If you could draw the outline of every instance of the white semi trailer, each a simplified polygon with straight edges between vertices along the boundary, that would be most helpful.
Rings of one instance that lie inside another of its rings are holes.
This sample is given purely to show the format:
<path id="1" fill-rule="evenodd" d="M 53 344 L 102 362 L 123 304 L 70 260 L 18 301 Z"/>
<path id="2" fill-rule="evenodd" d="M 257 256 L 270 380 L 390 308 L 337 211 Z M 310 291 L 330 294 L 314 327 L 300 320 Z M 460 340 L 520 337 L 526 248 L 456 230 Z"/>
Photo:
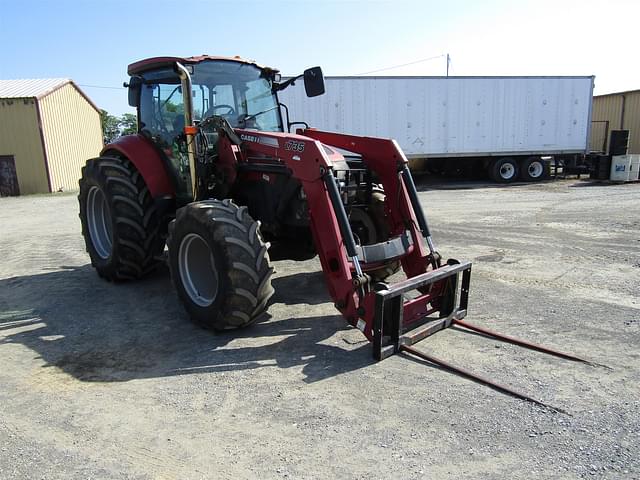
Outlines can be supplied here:
<path id="1" fill-rule="evenodd" d="M 312 127 L 325 130 L 396 139 L 415 167 L 428 171 L 446 173 L 485 170 L 493 180 L 506 183 L 517 180 L 536 181 L 547 176 L 549 159 L 570 160 L 588 153 L 594 80 L 593 76 L 543 76 L 537 77 L 326 77 L 326 94 L 312 98 L 305 97 L 303 88 L 289 88 L 280 93 L 280 101 L 288 107 L 290 121 L 303 120 Z"/>

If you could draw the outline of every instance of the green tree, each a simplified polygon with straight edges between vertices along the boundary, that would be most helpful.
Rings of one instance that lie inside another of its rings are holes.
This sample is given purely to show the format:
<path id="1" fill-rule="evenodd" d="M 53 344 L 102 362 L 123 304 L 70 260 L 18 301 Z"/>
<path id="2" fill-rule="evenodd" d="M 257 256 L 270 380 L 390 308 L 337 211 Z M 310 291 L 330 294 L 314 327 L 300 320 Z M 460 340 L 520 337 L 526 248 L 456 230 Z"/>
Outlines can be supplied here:
<path id="1" fill-rule="evenodd" d="M 137 133 L 138 130 L 137 125 L 137 120 L 136 115 L 129 113 L 124 113 L 120 118 L 119 124 L 120 130 L 120 135 L 128 135 Z"/>
<path id="2" fill-rule="evenodd" d="M 105 110 L 101 110 L 101 122 L 103 137 L 105 144 L 111 142 L 120 136 L 120 120 L 118 117 L 111 115 Z"/>
<path id="3" fill-rule="evenodd" d="M 181 103 L 177 104 L 170 101 L 169 101 L 165 103 L 164 108 L 167 112 L 173 113 L 181 115 L 184 115 L 184 105 Z"/>

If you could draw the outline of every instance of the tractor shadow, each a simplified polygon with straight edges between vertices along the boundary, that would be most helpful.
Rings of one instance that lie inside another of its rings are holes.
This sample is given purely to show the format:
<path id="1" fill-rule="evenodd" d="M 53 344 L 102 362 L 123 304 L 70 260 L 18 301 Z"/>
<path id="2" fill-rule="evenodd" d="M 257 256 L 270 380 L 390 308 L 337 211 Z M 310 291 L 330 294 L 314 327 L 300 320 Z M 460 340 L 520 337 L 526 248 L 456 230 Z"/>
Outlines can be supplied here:
<path id="1" fill-rule="evenodd" d="M 327 290 L 324 279 L 324 274 L 320 271 L 306 271 L 292 275 L 276 277 L 271 280 L 275 291 L 271 301 L 274 303 L 281 303 L 287 305 L 297 305 L 301 304 L 318 305 L 332 301 Z"/>
<path id="2" fill-rule="evenodd" d="M 110 283 L 100 279 L 89 265 L 80 267 L 67 267 L 51 272 L 0 280 L 0 351 L 4 344 L 21 344 L 33 350 L 44 363 L 43 368 L 57 369 L 81 381 L 92 382 L 115 382 L 198 373 L 211 373 L 272 367 L 286 368 L 301 365 L 305 383 L 311 383 L 364 367 L 373 363 L 368 341 L 352 346 L 335 333 L 350 328 L 339 315 L 306 316 L 327 308 L 317 307 L 309 313 L 307 306 L 289 307 L 277 299 L 270 309 L 277 312 L 276 316 L 253 325 L 245 329 L 216 334 L 193 325 L 176 297 L 167 271 L 159 272 L 147 279 L 131 283 Z M 307 303 L 310 295 L 318 305 L 328 300 L 321 275 L 302 273 L 273 280 L 283 297 L 305 285 L 310 294 L 300 301 Z"/>

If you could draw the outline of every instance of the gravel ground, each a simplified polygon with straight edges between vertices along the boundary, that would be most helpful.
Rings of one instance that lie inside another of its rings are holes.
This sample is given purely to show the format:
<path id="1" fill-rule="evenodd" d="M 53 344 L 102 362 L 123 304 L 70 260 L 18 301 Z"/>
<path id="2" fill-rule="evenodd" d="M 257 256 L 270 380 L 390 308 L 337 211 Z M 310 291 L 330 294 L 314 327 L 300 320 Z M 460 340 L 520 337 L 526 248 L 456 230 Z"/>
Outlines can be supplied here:
<path id="1" fill-rule="evenodd" d="M 571 180 L 503 187 L 474 183 L 418 184 L 438 248 L 446 256 L 475 262 L 468 321 L 581 355 L 609 366 L 612 370 L 568 362 L 449 328 L 421 343 L 418 348 L 529 393 L 569 413 L 555 413 L 401 355 L 374 363 L 369 344 L 336 314 L 325 291 L 317 260 L 276 262 L 276 296 L 268 320 L 243 331 L 216 336 L 192 325 L 176 298 L 166 269 L 138 283 L 112 284 L 100 280 L 90 266 L 80 234 L 75 195 L 66 194 L 0 199 L 0 479 L 23 479 L 378 478 L 419 479 L 640 478 L 640 238 L 640 185 L 601 185 Z"/>

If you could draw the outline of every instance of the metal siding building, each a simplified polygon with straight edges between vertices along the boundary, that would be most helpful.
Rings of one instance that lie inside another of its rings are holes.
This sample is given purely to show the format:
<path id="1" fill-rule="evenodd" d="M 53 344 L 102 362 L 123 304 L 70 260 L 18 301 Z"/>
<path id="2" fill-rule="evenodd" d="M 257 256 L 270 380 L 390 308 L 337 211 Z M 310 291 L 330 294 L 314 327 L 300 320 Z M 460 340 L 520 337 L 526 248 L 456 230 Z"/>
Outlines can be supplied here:
<path id="1" fill-rule="evenodd" d="M 591 146 L 592 150 L 602 150 L 603 143 L 607 149 L 608 135 L 605 136 L 605 124 L 602 122 L 608 122 L 608 131 L 624 129 L 629 131 L 629 154 L 640 154 L 640 90 L 635 90 L 596 96 L 595 95 L 593 103 L 593 111 L 592 120 L 595 122 L 591 137 Z M 598 128 L 595 128 L 598 122 L 602 125 Z"/>
<path id="2" fill-rule="evenodd" d="M 0 194 L 26 194 L 76 190 L 82 167 L 87 159 L 98 155 L 103 145 L 99 110 L 70 79 L 40 79 L 36 80 L 0 80 Z"/>

